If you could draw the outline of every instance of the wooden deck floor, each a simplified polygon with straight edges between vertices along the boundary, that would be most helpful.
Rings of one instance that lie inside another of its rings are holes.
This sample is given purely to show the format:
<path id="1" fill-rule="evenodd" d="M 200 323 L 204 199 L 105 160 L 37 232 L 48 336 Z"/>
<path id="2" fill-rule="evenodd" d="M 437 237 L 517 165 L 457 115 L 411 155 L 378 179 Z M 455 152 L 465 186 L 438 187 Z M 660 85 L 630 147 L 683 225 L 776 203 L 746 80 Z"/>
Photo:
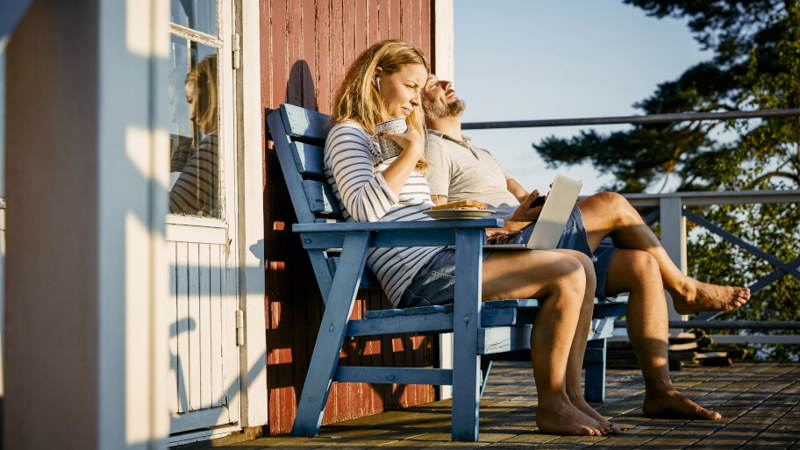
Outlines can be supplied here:
<path id="1" fill-rule="evenodd" d="M 606 403 L 595 405 L 600 412 L 621 426 L 629 429 L 625 435 L 606 437 L 564 437 L 540 433 L 535 427 L 536 393 L 529 365 L 522 363 L 496 363 L 481 404 L 480 443 L 450 443 L 450 401 L 444 401 L 340 423 L 323 427 L 318 438 L 300 438 L 284 435 L 237 443 L 235 436 L 212 443 L 214 447 L 223 446 L 238 450 L 253 450 L 265 448 L 334 449 L 363 449 L 381 447 L 396 449 L 420 449 L 434 447 L 505 449 L 600 449 L 604 448 L 629 449 L 800 449 L 800 363 L 738 362 L 732 366 L 716 368 L 695 366 L 673 373 L 673 381 L 679 390 L 702 405 L 719 411 L 723 416 L 721 422 L 651 419 L 642 416 L 641 408 L 644 392 L 641 373 L 633 370 L 609 370 Z"/>

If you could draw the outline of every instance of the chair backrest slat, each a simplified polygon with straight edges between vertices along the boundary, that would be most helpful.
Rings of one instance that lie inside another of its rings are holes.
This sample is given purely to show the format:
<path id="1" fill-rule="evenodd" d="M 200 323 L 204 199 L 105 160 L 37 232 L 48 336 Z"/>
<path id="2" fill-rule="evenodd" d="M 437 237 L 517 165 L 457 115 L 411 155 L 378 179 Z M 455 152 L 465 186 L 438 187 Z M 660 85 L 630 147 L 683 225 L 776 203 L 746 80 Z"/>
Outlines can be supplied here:
<path id="1" fill-rule="evenodd" d="M 310 210 L 315 214 L 329 215 L 334 214 L 339 214 L 340 210 L 336 199 L 329 185 L 325 183 L 313 180 L 303 180 L 303 187 Z"/>
<path id="2" fill-rule="evenodd" d="M 324 177 L 323 158 L 323 149 L 317 146 L 301 142 L 296 141 L 289 144 L 295 161 L 298 172 L 304 176 L 315 176 Z"/>
<path id="3" fill-rule="evenodd" d="M 327 137 L 330 127 L 327 125 L 330 117 L 326 115 L 297 106 L 283 103 L 280 107 L 283 112 L 282 117 L 287 135 L 298 138 L 303 138 L 324 141 Z"/>

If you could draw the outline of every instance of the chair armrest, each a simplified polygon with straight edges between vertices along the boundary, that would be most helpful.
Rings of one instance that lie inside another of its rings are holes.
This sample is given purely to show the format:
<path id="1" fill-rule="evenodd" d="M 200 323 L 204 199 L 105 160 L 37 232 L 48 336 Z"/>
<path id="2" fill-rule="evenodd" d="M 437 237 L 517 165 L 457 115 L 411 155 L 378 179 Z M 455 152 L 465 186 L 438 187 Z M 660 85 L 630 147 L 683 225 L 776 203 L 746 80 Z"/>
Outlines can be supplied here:
<path id="1" fill-rule="evenodd" d="M 503 219 L 473 219 L 469 220 L 434 220 L 411 222 L 348 222 L 326 223 L 299 223 L 292 226 L 293 232 L 302 234 L 315 233 L 366 231 L 372 232 L 391 231 L 418 231 L 487 228 L 501 228 L 504 224 Z"/>
<path id="2" fill-rule="evenodd" d="M 346 234 L 368 232 L 374 234 L 370 246 L 374 247 L 446 246 L 454 245 L 456 232 L 460 230 L 492 228 L 500 228 L 504 223 L 502 219 L 477 219 L 471 220 L 400 222 L 358 222 L 336 223 L 309 223 L 295 224 L 292 228 L 294 232 L 300 234 L 304 248 L 308 250 L 316 249 L 321 250 L 342 247 Z"/>

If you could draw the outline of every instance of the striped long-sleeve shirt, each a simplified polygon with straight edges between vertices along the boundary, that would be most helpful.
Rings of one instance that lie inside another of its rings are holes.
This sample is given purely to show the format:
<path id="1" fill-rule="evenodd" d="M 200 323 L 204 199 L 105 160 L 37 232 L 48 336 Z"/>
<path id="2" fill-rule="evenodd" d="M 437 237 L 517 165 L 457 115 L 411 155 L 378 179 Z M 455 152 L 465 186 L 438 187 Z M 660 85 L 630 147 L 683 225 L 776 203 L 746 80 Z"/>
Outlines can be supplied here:
<path id="1" fill-rule="evenodd" d="M 382 161 L 371 154 L 368 144 L 370 135 L 354 122 L 345 122 L 335 126 L 329 133 L 324 152 L 325 175 L 341 207 L 345 221 L 373 222 L 433 220 L 422 212 L 433 206 L 425 177 L 415 171 L 410 175 L 399 196 L 394 193 L 381 174 L 393 160 Z M 443 247 L 394 247 L 371 249 L 366 263 L 380 281 L 390 301 L 395 307 L 416 273 Z"/>
<path id="2" fill-rule="evenodd" d="M 170 204 L 170 213 L 217 217 L 219 213 L 218 170 L 217 155 L 218 151 L 217 138 L 217 132 L 213 131 L 201 140 L 199 145 L 183 168 L 181 174 L 169 194 Z"/>

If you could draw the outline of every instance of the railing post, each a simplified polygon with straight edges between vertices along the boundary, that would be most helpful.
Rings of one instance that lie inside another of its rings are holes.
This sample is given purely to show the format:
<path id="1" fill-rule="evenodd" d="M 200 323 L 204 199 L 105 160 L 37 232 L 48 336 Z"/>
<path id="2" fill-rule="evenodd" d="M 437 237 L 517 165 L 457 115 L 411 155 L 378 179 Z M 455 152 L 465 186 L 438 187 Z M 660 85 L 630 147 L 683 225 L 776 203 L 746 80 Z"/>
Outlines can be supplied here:
<path id="1" fill-rule="evenodd" d="M 686 238 L 686 221 L 682 214 L 683 206 L 681 197 L 667 197 L 665 198 L 660 198 L 660 217 L 661 243 L 664 248 L 671 259 L 680 270 L 686 275 L 687 269 Z M 668 304 L 669 320 L 687 320 L 687 315 L 681 315 L 675 311 L 669 293 L 666 293 Z M 680 329 L 670 329 L 671 334 L 680 332 Z"/>

